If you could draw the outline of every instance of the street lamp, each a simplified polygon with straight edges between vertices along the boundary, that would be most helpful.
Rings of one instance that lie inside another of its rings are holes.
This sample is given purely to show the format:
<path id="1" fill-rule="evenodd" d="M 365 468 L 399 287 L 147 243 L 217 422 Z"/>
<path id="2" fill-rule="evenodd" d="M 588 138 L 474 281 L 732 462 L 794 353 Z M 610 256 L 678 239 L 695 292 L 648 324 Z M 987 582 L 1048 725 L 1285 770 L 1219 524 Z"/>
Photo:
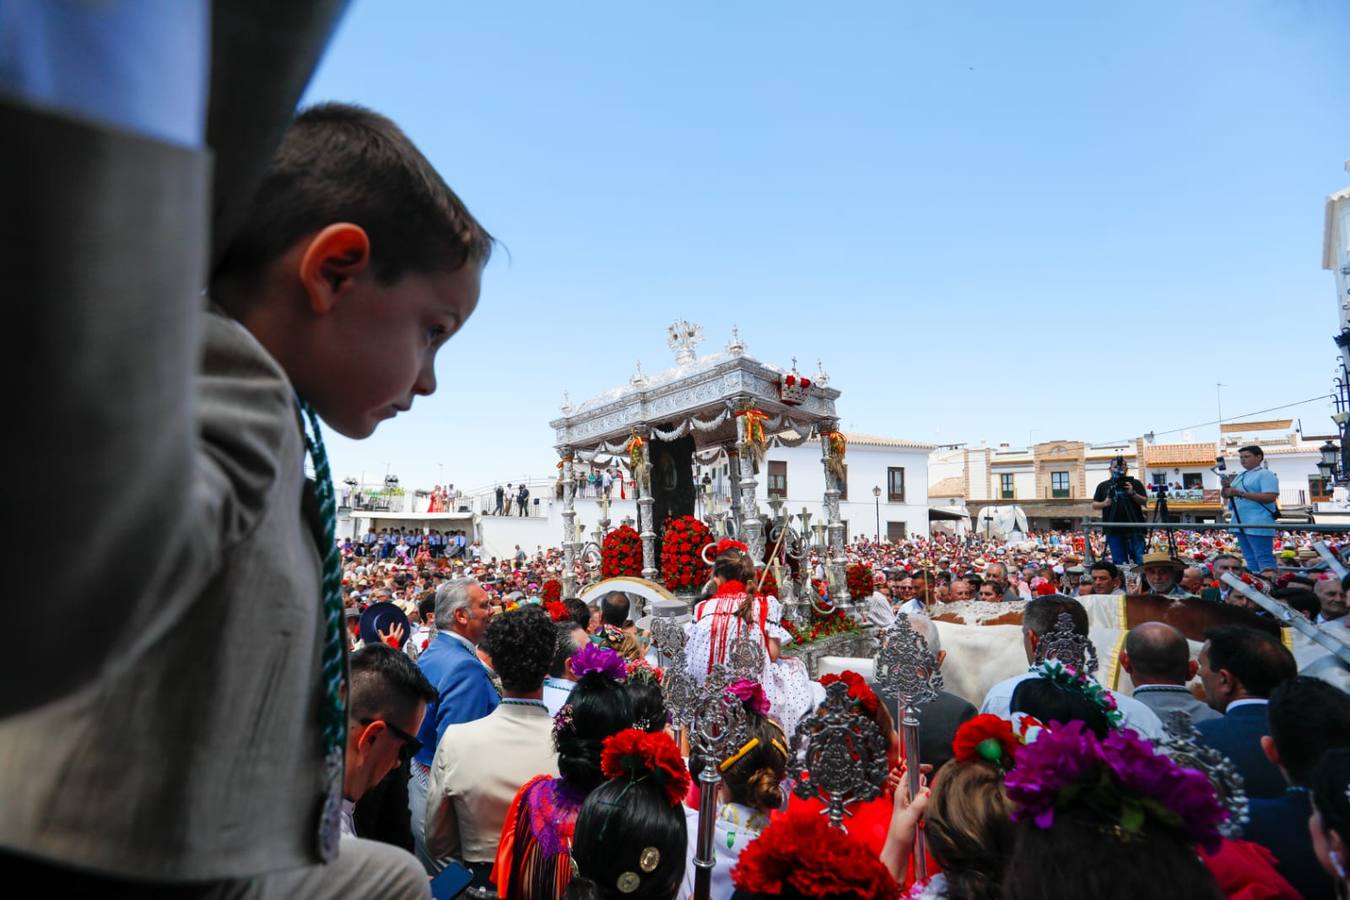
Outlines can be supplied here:
<path id="1" fill-rule="evenodd" d="M 1330 482 L 1335 478 L 1340 452 L 1339 448 L 1328 440 L 1319 449 L 1320 459 L 1316 465 L 1322 477 Z"/>
<path id="2" fill-rule="evenodd" d="M 881 494 L 881 490 L 879 486 L 875 486 L 872 490 L 875 502 L 876 514 L 876 543 L 880 544 L 880 523 L 879 500 Z"/>

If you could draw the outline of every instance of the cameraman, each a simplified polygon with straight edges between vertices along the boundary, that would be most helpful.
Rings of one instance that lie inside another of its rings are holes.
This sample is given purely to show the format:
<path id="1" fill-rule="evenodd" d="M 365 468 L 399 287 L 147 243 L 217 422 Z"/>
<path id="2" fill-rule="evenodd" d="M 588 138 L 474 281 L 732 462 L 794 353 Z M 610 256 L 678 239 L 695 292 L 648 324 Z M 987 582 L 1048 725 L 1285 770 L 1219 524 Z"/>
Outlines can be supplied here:
<path id="1" fill-rule="evenodd" d="M 1128 468 L 1124 456 L 1116 456 L 1110 466 L 1111 477 L 1096 486 L 1091 508 L 1102 511 L 1102 521 L 1109 523 L 1144 523 L 1143 507 L 1148 503 L 1144 486 L 1138 479 L 1128 476 Z M 1145 535 L 1143 529 L 1112 529 L 1107 526 L 1104 530 L 1111 558 L 1118 565 L 1128 562 L 1141 563 L 1145 552 Z"/>

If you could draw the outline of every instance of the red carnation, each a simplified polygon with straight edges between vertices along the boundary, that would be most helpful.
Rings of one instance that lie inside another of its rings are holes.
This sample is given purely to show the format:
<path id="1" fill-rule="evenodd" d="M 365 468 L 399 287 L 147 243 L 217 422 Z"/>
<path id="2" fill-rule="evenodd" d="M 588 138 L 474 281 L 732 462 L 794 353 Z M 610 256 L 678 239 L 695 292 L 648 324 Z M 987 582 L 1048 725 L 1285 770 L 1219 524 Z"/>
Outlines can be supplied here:
<path id="1" fill-rule="evenodd" d="M 601 759 L 601 771 L 609 779 L 625 777 L 637 779 L 650 775 L 660 784 L 671 806 L 679 806 L 687 794 L 690 784 L 690 776 L 678 749 L 671 738 L 664 732 L 647 733 L 631 727 L 604 740 Z"/>
<path id="2" fill-rule="evenodd" d="M 797 377 L 789 373 L 785 378 L 786 385 L 791 386 L 795 386 L 797 382 Z"/>
<path id="3" fill-rule="evenodd" d="M 954 758 L 964 764 L 981 758 L 996 763 L 1009 768 L 1022 745 L 1015 735 L 1010 722 L 996 715 L 981 714 L 962 724 L 957 730 L 952 745 Z"/>
<path id="4" fill-rule="evenodd" d="M 805 389 L 811 387 L 811 380 L 805 377 L 801 377 L 801 386 Z"/>
<path id="5" fill-rule="evenodd" d="M 746 893 L 771 896 L 790 893 L 813 897 L 825 896 L 863 898 L 896 897 L 900 888 L 876 855 L 870 852 L 864 844 L 829 826 L 823 817 L 810 809 L 799 808 L 774 818 L 758 838 L 746 846 L 731 874 L 734 885 Z"/>

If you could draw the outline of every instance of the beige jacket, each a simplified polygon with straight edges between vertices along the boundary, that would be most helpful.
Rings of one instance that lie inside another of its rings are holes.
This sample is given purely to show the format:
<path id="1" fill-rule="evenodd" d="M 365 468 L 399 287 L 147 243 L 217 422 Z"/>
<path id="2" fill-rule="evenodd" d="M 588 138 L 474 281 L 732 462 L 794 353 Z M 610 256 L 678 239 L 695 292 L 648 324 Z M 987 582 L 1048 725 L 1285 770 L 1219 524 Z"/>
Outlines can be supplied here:
<path id="1" fill-rule="evenodd" d="M 494 861 L 506 813 L 519 788 L 538 774 L 559 775 L 552 740 L 552 719 L 543 705 L 520 705 L 504 700 L 489 716 L 472 722 L 448 726 L 439 742 L 430 775 L 426 824 L 426 843 L 433 856 L 440 858 L 453 856 L 466 862 L 483 863 Z"/>

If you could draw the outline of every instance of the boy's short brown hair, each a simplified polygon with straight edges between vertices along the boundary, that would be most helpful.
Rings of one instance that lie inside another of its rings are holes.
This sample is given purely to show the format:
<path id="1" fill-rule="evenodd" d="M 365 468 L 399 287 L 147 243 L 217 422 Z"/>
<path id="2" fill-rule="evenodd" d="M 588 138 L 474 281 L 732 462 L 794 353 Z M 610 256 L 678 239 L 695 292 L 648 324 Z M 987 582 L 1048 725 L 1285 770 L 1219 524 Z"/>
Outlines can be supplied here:
<path id="1" fill-rule="evenodd" d="M 212 277 L 213 290 L 223 283 L 237 283 L 248 297 L 262 272 L 300 239 L 336 222 L 351 222 L 365 230 L 370 240 L 372 274 L 386 285 L 411 272 L 421 273 L 455 271 L 468 262 L 486 263 L 494 241 L 418 149 L 391 120 L 368 109 L 350 104 L 324 103 L 303 110 L 287 130 L 238 233 L 234 235 Z"/>

